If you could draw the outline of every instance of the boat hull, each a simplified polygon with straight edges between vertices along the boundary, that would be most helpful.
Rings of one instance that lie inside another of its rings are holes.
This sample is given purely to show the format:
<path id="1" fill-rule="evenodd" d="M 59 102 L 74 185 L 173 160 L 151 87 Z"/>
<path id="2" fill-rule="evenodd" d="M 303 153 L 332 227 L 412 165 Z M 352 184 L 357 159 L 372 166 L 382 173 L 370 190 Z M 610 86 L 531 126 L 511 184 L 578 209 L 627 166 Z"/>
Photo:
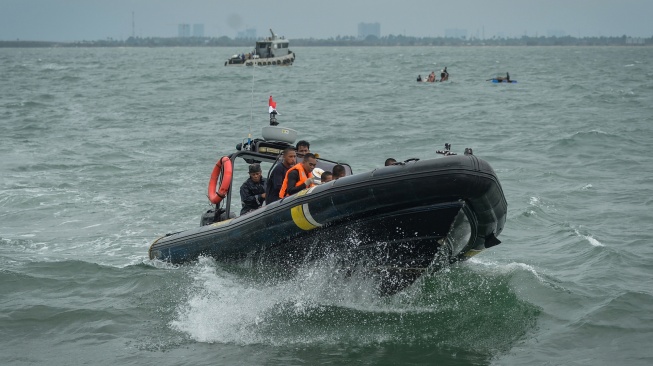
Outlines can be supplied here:
<path id="1" fill-rule="evenodd" d="M 462 260 L 500 242 L 496 238 L 501 232 L 505 223 L 507 206 L 499 181 L 488 163 L 472 155 L 425 160 L 380 168 L 370 172 L 349 176 L 309 189 L 266 206 L 246 215 L 159 238 L 152 245 L 149 252 L 150 258 L 177 263 L 192 261 L 202 255 L 214 257 L 218 260 L 239 260 L 255 258 L 257 263 L 275 263 L 293 266 L 298 263 L 320 258 L 330 253 L 338 253 L 349 268 L 364 268 L 379 275 L 387 289 L 382 292 L 393 293 L 409 284 L 424 271 L 436 270 L 443 264 Z"/>
<path id="2" fill-rule="evenodd" d="M 225 62 L 225 66 L 289 66 L 293 64 L 295 59 L 294 51 L 286 55 L 278 57 L 260 58 L 245 59 L 235 58 L 231 58 Z"/>

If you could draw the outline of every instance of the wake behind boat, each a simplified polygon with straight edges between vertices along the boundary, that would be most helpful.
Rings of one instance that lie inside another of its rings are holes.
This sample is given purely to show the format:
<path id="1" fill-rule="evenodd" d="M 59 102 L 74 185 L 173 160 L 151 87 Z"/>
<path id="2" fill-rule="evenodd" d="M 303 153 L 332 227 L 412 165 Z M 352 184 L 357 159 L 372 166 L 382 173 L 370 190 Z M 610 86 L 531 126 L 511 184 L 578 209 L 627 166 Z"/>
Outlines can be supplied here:
<path id="1" fill-rule="evenodd" d="M 249 53 L 245 53 L 234 55 L 225 62 L 225 66 L 276 66 L 288 66 L 292 65 L 295 59 L 295 53 L 289 50 L 289 41 L 282 37 L 278 37 L 270 28 L 271 37 L 256 42 L 254 50 Z"/>
<path id="2" fill-rule="evenodd" d="M 298 135 L 295 130 L 277 126 L 276 114 L 271 114 L 271 125 L 262 128 L 263 139 L 245 139 L 232 154 L 219 158 L 209 184 L 209 195 L 216 207 L 202 215 L 200 227 L 163 236 L 154 241 L 149 250 L 149 258 L 176 263 L 194 261 L 200 256 L 210 256 L 220 261 L 244 262 L 267 268 L 271 265 L 286 269 L 323 258 L 336 256 L 346 272 L 358 271 L 377 280 L 380 294 L 393 294 L 407 287 L 423 274 L 437 271 L 446 265 L 466 259 L 501 242 L 496 238 L 502 232 L 506 220 L 507 204 L 497 176 L 489 164 L 466 149 L 465 155 L 455 155 L 447 144 L 442 158 L 413 159 L 353 175 L 349 165 L 345 177 L 307 189 L 263 206 L 252 212 L 235 218 L 231 205 L 234 189 L 233 172 L 236 167 L 256 163 L 271 165 L 270 171 L 278 164 L 281 151 L 292 145 Z M 337 162 L 318 157 L 317 168 L 331 170 Z"/>

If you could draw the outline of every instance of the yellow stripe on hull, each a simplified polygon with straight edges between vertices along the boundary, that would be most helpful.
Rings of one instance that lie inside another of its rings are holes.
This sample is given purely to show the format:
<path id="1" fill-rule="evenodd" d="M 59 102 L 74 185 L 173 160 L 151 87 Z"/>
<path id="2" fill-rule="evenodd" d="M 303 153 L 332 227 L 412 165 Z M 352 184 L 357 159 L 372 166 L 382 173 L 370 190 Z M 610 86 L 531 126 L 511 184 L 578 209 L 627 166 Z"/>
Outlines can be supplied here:
<path id="1" fill-rule="evenodd" d="M 294 222 L 297 226 L 303 230 L 312 230 L 323 225 L 315 221 L 311 215 L 307 204 L 291 207 L 291 215 Z M 301 191 L 296 195 L 301 196 L 310 193 L 313 188 Z"/>

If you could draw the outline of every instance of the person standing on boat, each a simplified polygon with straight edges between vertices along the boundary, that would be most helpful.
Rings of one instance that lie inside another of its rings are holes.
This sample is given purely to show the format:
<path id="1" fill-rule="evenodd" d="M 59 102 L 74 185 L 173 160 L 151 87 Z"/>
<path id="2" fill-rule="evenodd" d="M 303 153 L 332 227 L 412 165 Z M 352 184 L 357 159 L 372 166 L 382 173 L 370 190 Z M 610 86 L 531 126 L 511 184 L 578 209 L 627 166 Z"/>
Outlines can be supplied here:
<path id="1" fill-rule="evenodd" d="M 296 147 L 296 152 L 298 157 L 303 157 L 305 154 L 310 153 L 310 143 L 305 140 L 301 140 L 297 142 Z"/>
<path id="2" fill-rule="evenodd" d="M 264 203 L 266 195 L 265 188 L 266 179 L 262 178 L 262 170 L 260 164 L 255 163 L 249 166 L 249 178 L 240 186 L 240 192 L 242 207 L 240 214 L 241 216 L 259 208 Z"/>
<path id="3" fill-rule="evenodd" d="M 317 160 L 314 154 L 310 153 L 305 154 L 302 162 L 297 164 L 288 170 L 280 191 L 279 197 L 282 198 L 292 195 L 304 189 L 312 187 L 316 184 L 312 173 L 317 164 Z"/>
<path id="4" fill-rule="evenodd" d="M 283 184 L 287 171 L 296 164 L 296 153 L 294 147 L 287 147 L 282 154 L 282 161 L 275 166 L 271 173 L 266 185 L 266 204 L 269 204 L 280 199 L 279 197 L 279 193 Z"/>

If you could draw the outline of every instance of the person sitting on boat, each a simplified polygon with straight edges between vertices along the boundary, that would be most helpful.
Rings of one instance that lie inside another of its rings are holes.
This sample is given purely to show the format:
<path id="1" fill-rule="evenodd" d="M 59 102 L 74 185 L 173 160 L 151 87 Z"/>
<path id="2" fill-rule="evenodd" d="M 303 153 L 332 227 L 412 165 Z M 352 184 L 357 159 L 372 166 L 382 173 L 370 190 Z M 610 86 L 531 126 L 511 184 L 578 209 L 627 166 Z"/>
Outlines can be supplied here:
<path id="1" fill-rule="evenodd" d="M 288 147 L 282 151 L 282 161 L 275 166 L 271 173 L 266 185 L 266 204 L 269 204 L 280 199 L 279 193 L 282 187 L 287 171 L 296 164 L 296 153 L 294 147 Z"/>
<path id="2" fill-rule="evenodd" d="M 384 166 L 388 166 L 393 165 L 396 163 L 396 159 L 392 158 L 389 158 L 385 160 Z"/>
<path id="3" fill-rule="evenodd" d="M 298 163 L 288 170 L 279 193 L 279 198 L 287 197 L 307 188 L 313 187 L 315 184 L 315 180 L 312 173 L 317 164 L 317 161 L 314 154 L 310 153 L 305 154 L 302 162 Z"/>
<path id="4" fill-rule="evenodd" d="M 447 71 L 447 67 L 445 66 L 443 70 L 441 72 L 441 78 L 440 80 L 441 82 L 446 81 L 448 80 L 449 74 Z"/>
<path id="5" fill-rule="evenodd" d="M 324 171 L 321 176 L 320 179 L 321 179 L 321 183 L 326 183 L 333 180 L 333 176 L 332 172 L 328 171 Z"/>
<path id="6" fill-rule="evenodd" d="M 338 164 L 333 167 L 332 175 L 333 173 L 333 179 L 336 180 L 345 176 L 346 175 L 346 171 L 343 165 Z"/>
<path id="7" fill-rule="evenodd" d="M 421 76 L 422 75 L 418 75 L 417 80 L 417 82 L 423 82 L 423 80 Z"/>
<path id="8" fill-rule="evenodd" d="M 495 80 L 497 80 L 499 82 L 505 82 L 503 81 L 510 83 L 510 81 L 511 83 L 509 74 L 507 71 L 505 79 L 504 77 L 496 77 Z"/>
<path id="9" fill-rule="evenodd" d="M 429 75 L 427 81 L 428 82 L 434 82 L 436 81 L 436 77 L 434 71 L 432 71 Z"/>
<path id="10" fill-rule="evenodd" d="M 241 216 L 259 208 L 265 201 L 266 194 L 265 191 L 266 178 L 262 178 L 262 170 L 260 164 L 254 163 L 249 166 L 249 178 L 240 186 L 240 192 L 242 207 L 240 214 Z"/>
<path id="11" fill-rule="evenodd" d="M 303 157 L 305 154 L 310 153 L 310 143 L 305 140 L 301 140 L 297 142 L 295 149 L 298 157 Z"/>

